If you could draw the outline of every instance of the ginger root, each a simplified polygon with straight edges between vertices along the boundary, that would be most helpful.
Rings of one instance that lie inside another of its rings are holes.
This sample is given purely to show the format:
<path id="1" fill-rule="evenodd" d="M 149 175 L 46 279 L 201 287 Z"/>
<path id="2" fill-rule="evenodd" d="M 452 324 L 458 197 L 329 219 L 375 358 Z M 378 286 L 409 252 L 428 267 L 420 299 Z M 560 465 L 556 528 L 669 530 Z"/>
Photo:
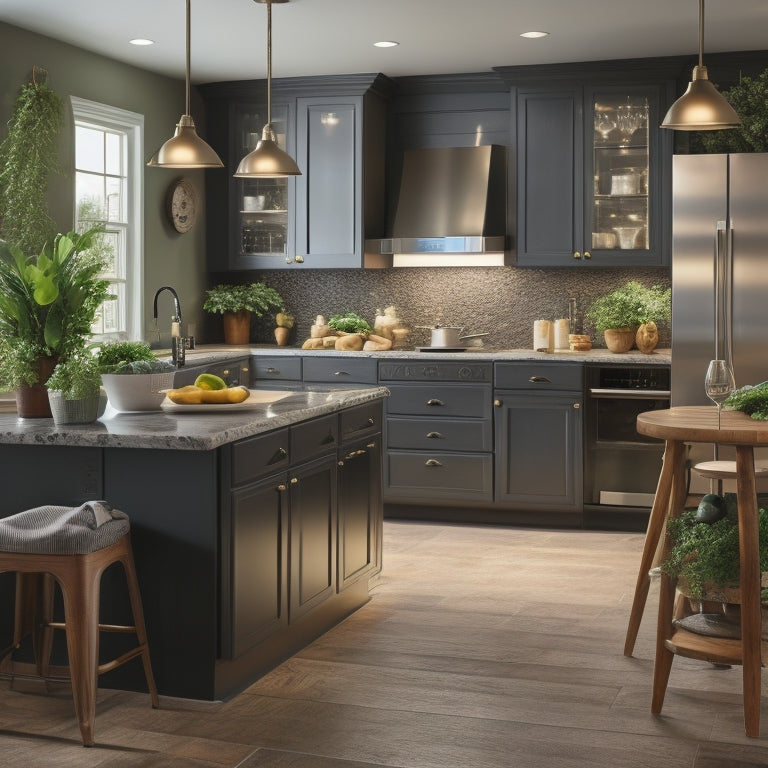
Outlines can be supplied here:
<path id="1" fill-rule="evenodd" d="M 323 338 L 308 338 L 302 345 L 302 349 L 308 350 L 311 349 L 323 349 Z"/>
<path id="2" fill-rule="evenodd" d="M 363 347 L 363 351 L 385 351 L 391 349 L 393 345 L 393 340 L 379 335 L 369 334 L 367 339 Z"/>

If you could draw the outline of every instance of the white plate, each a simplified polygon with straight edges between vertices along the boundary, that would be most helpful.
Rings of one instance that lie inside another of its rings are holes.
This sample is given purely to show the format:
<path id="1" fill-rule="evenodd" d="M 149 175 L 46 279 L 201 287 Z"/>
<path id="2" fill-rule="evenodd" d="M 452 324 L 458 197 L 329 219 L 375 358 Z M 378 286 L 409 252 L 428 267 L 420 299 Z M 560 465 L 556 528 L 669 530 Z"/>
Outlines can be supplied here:
<path id="1" fill-rule="evenodd" d="M 162 410 L 169 412 L 201 412 L 216 413 L 237 411 L 266 406 L 292 395 L 292 391 L 254 390 L 249 390 L 249 397 L 241 403 L 210 403 L 186 404 L 174 403 L 166 397 L 162 404 Z"/>

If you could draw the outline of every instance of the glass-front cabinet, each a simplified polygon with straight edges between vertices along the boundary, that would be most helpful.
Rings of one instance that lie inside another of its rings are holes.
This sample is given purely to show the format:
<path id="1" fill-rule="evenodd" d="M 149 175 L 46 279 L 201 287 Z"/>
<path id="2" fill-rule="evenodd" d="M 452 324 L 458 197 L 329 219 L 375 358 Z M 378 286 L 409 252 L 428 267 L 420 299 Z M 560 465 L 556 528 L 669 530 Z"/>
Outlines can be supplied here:
<path id="1" fill-rule="evenodd" d="M 669 198 L 672 132 L 660 129 L 660 111 L 666 97 L 665 85 L 609 85 L 601 86 L 577 85 L 558 89 L 531 87 L 521 88 L 518 93 L 518 216 L 517 265 L 522 266 L 648 266 L 668 264 L 670 243 Z"/>

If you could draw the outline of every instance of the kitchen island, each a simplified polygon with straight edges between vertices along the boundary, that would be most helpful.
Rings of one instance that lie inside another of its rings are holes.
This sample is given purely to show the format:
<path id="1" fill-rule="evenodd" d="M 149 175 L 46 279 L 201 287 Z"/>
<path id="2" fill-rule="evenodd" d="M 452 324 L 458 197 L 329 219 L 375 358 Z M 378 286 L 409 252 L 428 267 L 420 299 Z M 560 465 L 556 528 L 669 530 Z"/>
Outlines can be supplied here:
<path id="1" fill-rule="evenodd" d="M 105 499 L 129 515 L 155 676 L 162 695 L 213 700 L 230 696 L 368 600 L 368 580 L 381 566 L 381 428 L 384 387 L 361 389 L 279 391 L 256 407 L 203 412 L 167 409 L 161 412 L 106 415 L 94 424 L 56 427 L 51 419 L 22 420 L 13 415 L 0 415 L 0 453 L 3 469 L 2 517 L 41 504 L 77 505 L 89 499 Z M 122 623 L 130 617 L 120 568 L 107 570 L 102 581 L 102 623 Z M 130 664 L 101 677 L 101 686 L 144 689 L 140 666 Z M 7 637 L 12 623 L 13 576 L 4 574 L 0 636 Z M 120 652 L 128 638 L 108 634 L 101 639 L 106 653 Z M 24 647 L 14 663 L 25 664 Z"/>

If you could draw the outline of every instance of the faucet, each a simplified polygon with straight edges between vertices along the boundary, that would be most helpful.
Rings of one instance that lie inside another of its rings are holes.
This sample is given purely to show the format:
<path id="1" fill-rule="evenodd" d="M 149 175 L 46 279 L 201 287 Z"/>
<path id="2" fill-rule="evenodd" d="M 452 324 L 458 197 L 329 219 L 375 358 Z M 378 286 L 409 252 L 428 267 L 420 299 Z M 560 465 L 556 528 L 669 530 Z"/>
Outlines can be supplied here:
<path id="1" fill-rule="evenodd" d="M 182 318 L 179 298 L 175 289 L 170 286 L 163 286 L 156 291 L 153 304 L 153 318 L 159 341 L 160 333 L 158 326 L 158 297 L 164 291 L 169 291 L 172 295 L 174 303 L 174 313 L 171 318 L 172 356 L 173 363 L 178 367 L 184 366 L 185 355 L 184 348 L 185 341 L 181 340 L 181 322 Z"/>

